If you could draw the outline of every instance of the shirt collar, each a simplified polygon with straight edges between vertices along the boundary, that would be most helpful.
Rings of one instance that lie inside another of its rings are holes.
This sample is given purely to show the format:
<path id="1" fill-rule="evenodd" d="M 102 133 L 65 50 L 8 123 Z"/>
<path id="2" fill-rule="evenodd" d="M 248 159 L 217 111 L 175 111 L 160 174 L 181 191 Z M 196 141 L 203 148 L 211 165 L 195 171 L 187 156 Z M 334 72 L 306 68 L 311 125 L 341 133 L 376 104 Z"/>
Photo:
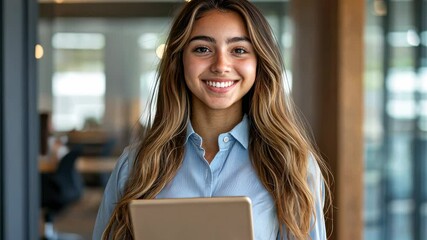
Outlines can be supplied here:
<path id="1" fill-rule="evenodd" d="M 185 144 L 186 144 L 189 138 L 192 134 L 196 134 L 193 128 L 190 120 L 188 120 L 187 129 L 186 133 Z"/>
<path id="2" fill-rule="evenodd" d="M 246 114 L 243 117 L 242 121 L 231 130 L 230 133 L 245 149 L 248 149 L 249 137 L 249 120 Z"/>
<path id="3" fill-rule="evenodd" d="M 243 117 L 242 121 L 233 128 L 229 133 L 246 149 L 248 149 L 249 137 L 249 120 L 246 114 Z M 191 135 L 195 134 L 197 135 L 192 126 L 191 121 L 189 121 L 187 126 L 186 139 L 185 144 L 188 140 Z"/>

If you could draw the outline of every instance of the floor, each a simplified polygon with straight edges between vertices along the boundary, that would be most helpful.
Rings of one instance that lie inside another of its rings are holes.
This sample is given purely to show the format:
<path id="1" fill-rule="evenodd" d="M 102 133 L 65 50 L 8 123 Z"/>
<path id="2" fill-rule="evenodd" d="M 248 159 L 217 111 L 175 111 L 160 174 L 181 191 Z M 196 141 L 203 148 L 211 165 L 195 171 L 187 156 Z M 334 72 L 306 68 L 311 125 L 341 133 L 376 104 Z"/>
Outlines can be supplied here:
<path id="1" fill-rule="evenodd" d="M 77 234 L 84 240 L 92 240 L 92 232 L 96 217 L 99 205 L 101 201 L 103 192 L 103 188 L 99 187 L 87 187 L 84 192 L 82 199 L 78 202 L 70 206 L 55 217 L 54 222 L 54 227 L 57 232 L 62 233 L 72 233 Z"/>

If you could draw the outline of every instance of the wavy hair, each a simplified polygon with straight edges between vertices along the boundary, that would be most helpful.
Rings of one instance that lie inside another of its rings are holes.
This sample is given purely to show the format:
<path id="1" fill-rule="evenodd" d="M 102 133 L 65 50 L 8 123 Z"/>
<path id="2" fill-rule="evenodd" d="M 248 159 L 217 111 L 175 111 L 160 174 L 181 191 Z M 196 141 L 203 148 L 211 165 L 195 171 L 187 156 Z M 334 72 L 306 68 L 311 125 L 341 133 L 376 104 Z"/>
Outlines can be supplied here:
<path id="1" fill-rule="evenodd" d="M 315 210 L 314 196 L 308 184 L 308 160 L 312 154 L 321 167 L 326 168 L 306 134 L 294 111 L 293 104 L 284 89 L 284 68 L 280 51 L 271 29 L 265 18 L 253 4 L 245 0 L 193 0 L 186 3 L 174 20 L 166 44 L 166 49 L 160 62 L 157 80 L 158 91 L 153 97 L 152 101 L 156 101 L 156 109 L 153 119 L 139 141 L 136 157 L 122 197 L 116 205 L 108 224 L 104 232 L 103 239 L 133 239 L 132 227 L 128 206 L 129 202 L 134 199 L 152 199 L 172 180 L 183 161 L 186 129 L 191 110 L 190 106 L 191 96 L 184 80 L 182 53 L 188 41 L 195 21 L 209 10 L 232 11 L 237 13 L 244 19 L 250 39 L 257 54 L 257 74 L 255 83 L 243 100 L 243 111 L 247 114 L 250 121 L 250 141 L 249 150 L 252 163 L 262 183 L 274 199 L 281 234 L 286 227 L 288 239 L 308 239 Z"/>

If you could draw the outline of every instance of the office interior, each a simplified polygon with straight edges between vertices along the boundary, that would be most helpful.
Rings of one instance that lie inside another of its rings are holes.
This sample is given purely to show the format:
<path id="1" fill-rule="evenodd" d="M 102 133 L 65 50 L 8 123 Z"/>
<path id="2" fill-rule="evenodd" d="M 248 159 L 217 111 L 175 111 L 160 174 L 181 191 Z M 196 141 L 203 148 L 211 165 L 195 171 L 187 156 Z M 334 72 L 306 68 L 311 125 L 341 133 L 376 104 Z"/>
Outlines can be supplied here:
<path id="1" fill-rule="evenodd" d="M 31 1 L 1 0 L 0 72 L 2 76 L 0 117 L 1 121 L 1 210 L 0 239 L 39 239 L 46 230 L 46 221 L 52 221 L 54 231 L 75 239 L 90 239 L 98 205 L 109 173 L 124 147 L 134 140 L 143 124 L 143 112 L 153 88 L 156 69 L 172 16 L 184 1 L 174 0 L 81 0 L 47 0 Z M 328 215 L 329 239 L 381 239 L 414 240 L 427 239 L 427 189 L 426 185 L 427 155 L 427 0 L 327 0 L 323 1 L 273 0 L 253 0 L 266 16 L 278 40 L 285 60 L 286 76 L 294 101 L 305 117 L 320 150 L 327 161 L 333 177 L 333 213 Z M 57 165 L 51 163 L 66 156 L 68 150 L 79 148 L 80 154 L 73 167 L 83 184 L 75 198 L 53 214 L 52 219 L 46 219 L 42 210 L 42 175 L 55 173 Z"/>

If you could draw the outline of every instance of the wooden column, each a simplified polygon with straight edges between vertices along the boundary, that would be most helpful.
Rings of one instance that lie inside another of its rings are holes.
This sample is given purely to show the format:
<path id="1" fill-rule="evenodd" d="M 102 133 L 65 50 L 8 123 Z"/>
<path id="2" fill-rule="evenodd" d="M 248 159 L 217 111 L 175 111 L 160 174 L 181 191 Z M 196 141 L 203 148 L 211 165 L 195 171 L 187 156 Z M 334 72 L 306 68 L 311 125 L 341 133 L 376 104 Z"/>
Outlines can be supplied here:
<path id="1" fill-rule="evenodd" d="M 295 102 L 302 111 L 312 129 L 317 143 L 330 168 L 334 178 L 333 191 L 333 227 L 333 231 L 330 239 L 363 239 L 363 127 L 363 54 L 364 0 L 293 0 L 291 4 L 291 13 L 294 20 L 293 84 L 293 91 Z"/>

